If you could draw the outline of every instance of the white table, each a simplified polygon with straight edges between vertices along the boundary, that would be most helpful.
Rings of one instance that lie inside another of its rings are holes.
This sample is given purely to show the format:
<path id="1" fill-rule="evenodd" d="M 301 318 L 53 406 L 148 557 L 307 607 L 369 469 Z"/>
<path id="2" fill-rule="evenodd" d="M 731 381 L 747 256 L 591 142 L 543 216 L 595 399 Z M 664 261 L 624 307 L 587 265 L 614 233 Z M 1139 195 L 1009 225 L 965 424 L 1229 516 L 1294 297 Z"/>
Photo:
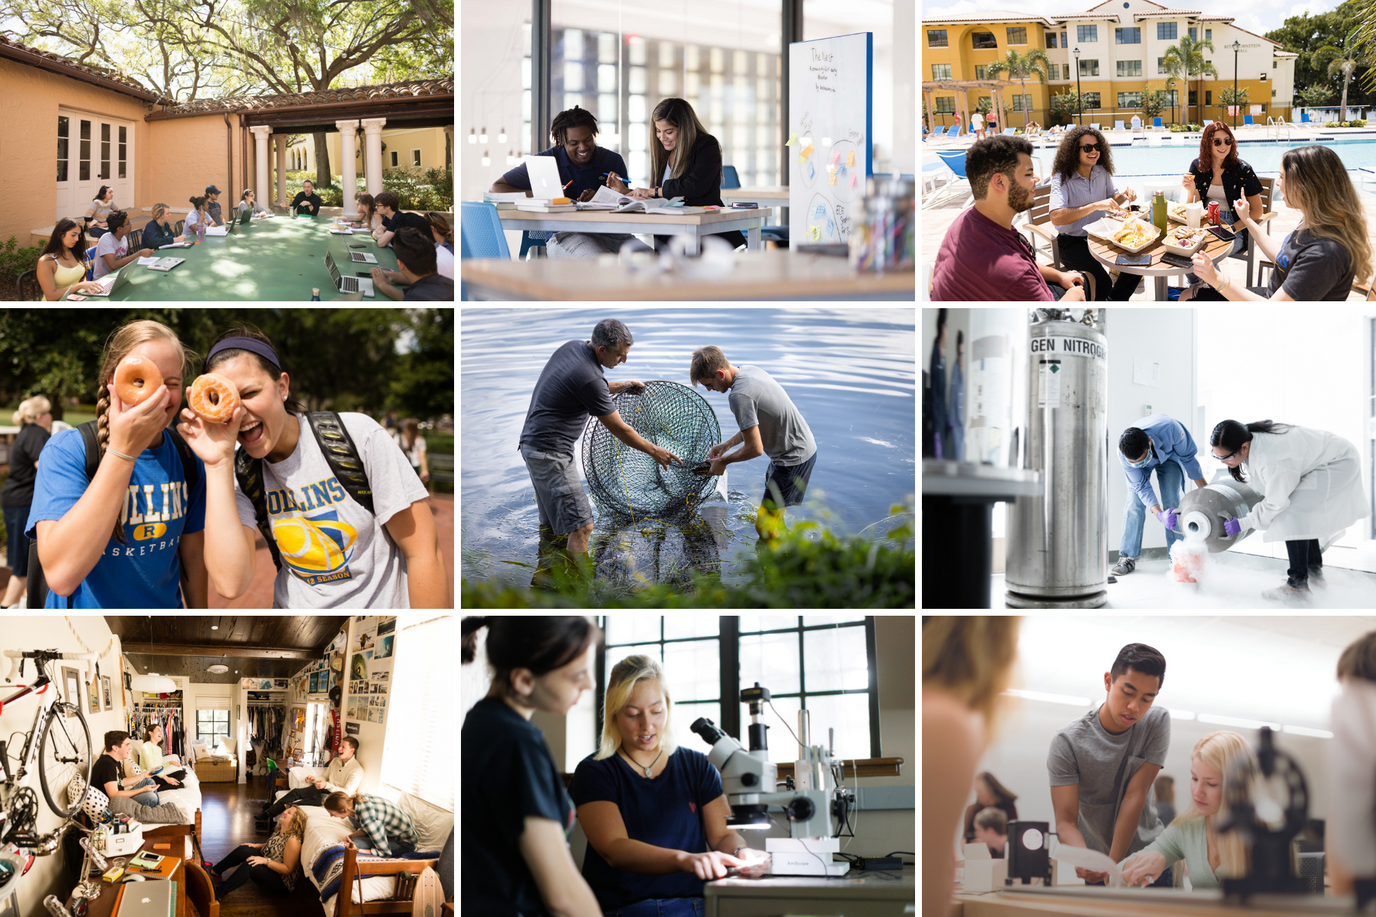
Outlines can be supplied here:
<path id="1" fill-rule="evenodd" d="M 720 190 L 720 196 L 727 205 L 734 201 L 751 202 L 757 203 L 760 209 L 772 209 L 776 208 L 780 210 L 780 224 L 788 226 L 789 186 L 745 186 Z"/>
<path id="2" fill-rule="evenodd" d="M 690 254 L 698 253 L 700 236 L 735 230 L 747 232 L 747 249 L 754 251 L 763 249 L 760 232 L 766 216 L 760 211 L 721 210 L 701 213 L 662 215 L 632 212 L 578 211 L 543 213 L 518 210 L 498 210 L 503 229 L 525 231 L 571 232 L 618 234 L 635 233 L 665 235 L 685 234 L 691 237 Z"/>

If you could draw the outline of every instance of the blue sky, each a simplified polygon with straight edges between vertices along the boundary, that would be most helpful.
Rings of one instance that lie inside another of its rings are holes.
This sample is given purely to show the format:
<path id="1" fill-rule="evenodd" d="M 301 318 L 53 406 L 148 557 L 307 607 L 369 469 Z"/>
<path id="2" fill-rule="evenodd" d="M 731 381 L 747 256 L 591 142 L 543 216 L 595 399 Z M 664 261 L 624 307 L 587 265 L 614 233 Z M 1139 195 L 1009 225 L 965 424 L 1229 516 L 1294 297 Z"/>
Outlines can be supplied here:
<path id="1" fill-rule="evenodd" d="M 1198 0 L 1194 2 L 1155 0 L 1169 6 L 1200 11 L 1205 14 L 1230 15 L 1235 17 L 1234 25 L 1260 35 L 1280 27 L 1287 17 L 1331 11 L 1337 7 L 1339 0 L 1249 0 L 1245 10 L 1239 10 L 1234 0 Z M 922 5 L 921 16 L 925 20 L 974 15 L 982 11 L 1015 9 L 1037 15 L 1053 15 L 1088 9 L 1095 5 L 1095 0 L 974 0 L 956 0 L 952 2 L 939 1 Z"/>

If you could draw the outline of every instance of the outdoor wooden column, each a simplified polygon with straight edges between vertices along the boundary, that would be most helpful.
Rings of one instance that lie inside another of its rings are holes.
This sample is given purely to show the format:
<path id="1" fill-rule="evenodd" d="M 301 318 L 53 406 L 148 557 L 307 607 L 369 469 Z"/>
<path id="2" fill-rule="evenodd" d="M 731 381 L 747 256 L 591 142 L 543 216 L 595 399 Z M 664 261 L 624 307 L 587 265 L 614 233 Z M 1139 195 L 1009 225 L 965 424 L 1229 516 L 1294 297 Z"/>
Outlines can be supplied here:
<path id="1" fill-rule="evenodd" d="M 276 146 L 276 160 L 275 164 L 276 174 L 275 202 L 278 207 L 286 207 L 286 148 L 287 134 L 275 134 L 274 138 Z M 262 201 L 262 192 L 260 191 L 259 200 Z"/>
<path id="2" fill-rule="evenodd" d="M 269 165 L 268 140 L 273 130 L 272 126 L 264 125 L 262 126 L 252 126 L 248 129 L 254 135 L 255 143 L 254 151 L 255 157 L 255 188 L 262 189 L 269 187 Z"/>
<path id="3" fill-rule="evenodd" d="M 370 119 L 362 119 L 361 123 L 365 131 L 365 173 L 367 193 L 375 196 L 383 190 L 382 174 L 383 168 L 381 141 L 381 133 L 386 122 L 386 118 L 374 118 Z"/>
<path id="4" fill-rule="evenodd" d="M 355 220 L 361 215 L 355 199 L 357 194 L 356 187 L 357 171 L 355 147 L 356 141 L 356 130 L 359 124 L 357 119 L 336 121 L 336 126 L 340 134 L 343 183 L 343 219 Z"/>

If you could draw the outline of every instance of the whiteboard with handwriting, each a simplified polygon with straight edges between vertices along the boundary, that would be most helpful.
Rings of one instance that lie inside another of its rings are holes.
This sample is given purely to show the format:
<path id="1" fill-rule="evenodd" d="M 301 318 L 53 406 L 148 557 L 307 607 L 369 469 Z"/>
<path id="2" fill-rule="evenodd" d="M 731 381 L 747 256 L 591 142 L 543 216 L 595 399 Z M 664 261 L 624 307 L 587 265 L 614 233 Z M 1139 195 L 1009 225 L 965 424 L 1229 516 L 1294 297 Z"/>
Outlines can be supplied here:
<path id="1" fill-rule="evenodd" d="M 861 216 L 867 177 L 872 174 L 872 143 L 873 53 L 872 33 L 865 32 L 789 44 L 789 106 L 790 244 L 847 242 L 852 226 Z"/>

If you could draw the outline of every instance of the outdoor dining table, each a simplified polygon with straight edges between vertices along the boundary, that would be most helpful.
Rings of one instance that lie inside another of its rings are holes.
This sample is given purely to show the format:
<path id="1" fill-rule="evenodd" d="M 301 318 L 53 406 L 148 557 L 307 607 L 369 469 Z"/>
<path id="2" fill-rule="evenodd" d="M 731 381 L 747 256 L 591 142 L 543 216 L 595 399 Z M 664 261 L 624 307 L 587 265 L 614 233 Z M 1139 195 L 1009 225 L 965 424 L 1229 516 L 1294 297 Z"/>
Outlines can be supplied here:
<path id="1" fill-rule="evenodd" d="M 369 233 L 332 234 L 330 218 L 277 216 L 240 225 L 229 236 L 207 236 L 202 243 L 188 248 L 169 248 L 156 251 L 158 257 L 178 257 L 186 260 L 167 273 L 139 266 L 137 261 L 123 267 L 130 277 L 109 299 L 117 301 L 310 301 L 312 288 L 319 288 L 322 302 L 340 297 L 323 258 L 330 251 L 343 277 L 375 267 L 396 271 L 397 259 L 390 248 L 379 248 Z M 350 251 L 369 252 L 377 258 L 377 264 L 350 261 Z M 365 245 L 360 249 L 350 249 L 350 245 Z"/>
<path id="2" fill-rule="evenodd" d="M 1167 277 L 1188 274 L 1191 269 L 1178 267 L 1161 261 L 1161 256 L 1167 252 L 1160 239 L 1137 253 L 1151 255 L 1151 264 L 1144 266 L 1118 264 L 1117 259 L 1121 254 L 1133 254 L 1117 244 L 1088 236 L 1088 247 L 1094 258 L 1104 266 L 1122 272 L 1155 278 L 1154 300 L 1167 301 Z M 1222 240 L 1212 234 L 1208 234 L 1206 243 L 1199 251 L 1211 258 L 1216 265 L 1231 252 L 1234 242 Z M 1238 228 L 1220 221 L 1219 225 L 1237 232 Z"/>

